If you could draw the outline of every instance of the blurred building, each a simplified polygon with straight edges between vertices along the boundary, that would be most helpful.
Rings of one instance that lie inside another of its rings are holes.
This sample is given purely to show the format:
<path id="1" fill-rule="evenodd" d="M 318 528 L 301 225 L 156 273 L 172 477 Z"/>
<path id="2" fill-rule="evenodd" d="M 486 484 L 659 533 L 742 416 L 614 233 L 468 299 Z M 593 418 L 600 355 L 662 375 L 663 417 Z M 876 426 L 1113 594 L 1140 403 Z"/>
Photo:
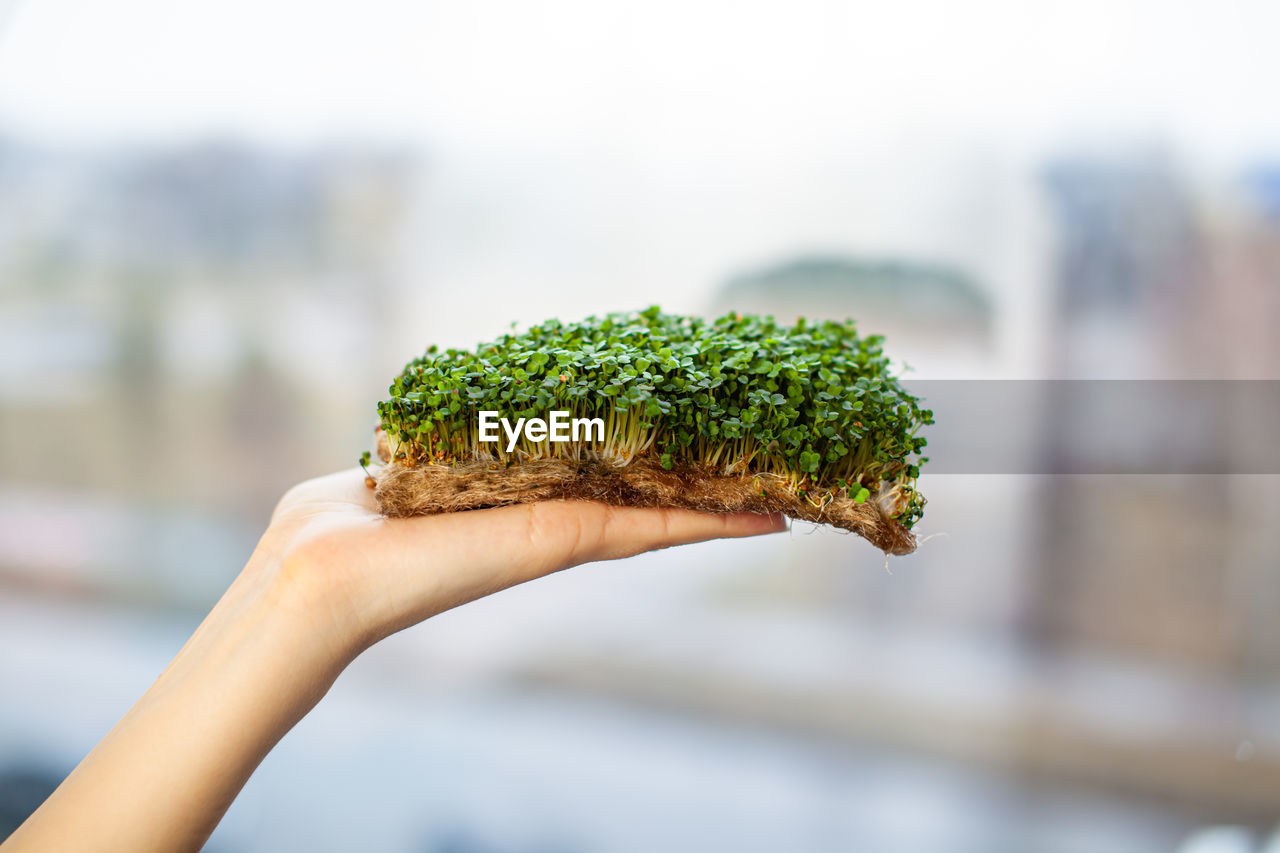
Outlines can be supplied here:
<path id="1" fill-rule="evenodd" d="M 1167 159 L 1150 155 L 1064 158 L 1046 168 L 1046 185 L 1060 233 L 1053 319 L 1047 339 L 1054 376 L 1091 378 L 1221 379 L 1274 376 L 1280 372 L 1270 335 L 1253 334 L 1237 314 L 1243 304 L 1264 317 L 1271 297 L 1260 276 L 1222 262 L 1243 252 L 1254 253 L 1266 220 L 1250 219 L 1250 227 L 1231 226 L 1195 210 L 1194 190 Z M 1240 623 L 1232 605 L 1235 595 L 1280 602 L 1280 583 L 1240 554 L 1241 548 L 1262 554 L 1249 541 L 1269 537 L 1263 528 L 1244 522 L 1268 502 L 1269 482 L 1243 489 L 1228 477 L 1158 478 L 1118 485 L 1083 476 L 1043 485 L 1037 546 L 1046 559 L 1039 586 L 1029 593 L 1027 626 L 1045 644 L 1104 648 L 1111 655 L 1147 655 L 1192 665 L 1227 679 L 1260 654 L 1275 665 L 1280 657 L 1262 646 L 1272 632 Z M 1050 394 L 1044 432 L 1045 452 L 1054 457 L 1080 449 L 1079 433 L 1089 429 L 1089 413 L 1068 410 L 1068 395 Z M 1247 470 L 1247 460 L 1232 459 L 1233 448 L 1210 443 L 1222 431 L 1205 429 L 1204 439 L 1193 446 L 1208 471 Z M 1132 601 L 1146 601 L 1163 615 L 1160 620 L 1134 619 Z M 1161 531 L 1161 535 L 1120 535 L 1112 519 L 1128 519 L 1135 530 Z M 1099 434 L 1092 443 L 1099 458 L 1105 456 L 1108 436 Z M 1185 420 L 1204 419 L 1206 412 L 1187 411 Z M 1231 412 L 1209 413 L 1221 421 Z M 1191 460 L 1167 459 L 1171 467 Z"/>
<path id="2" fill-rule="evenodd" d="M 631 561 L 604 574 L 570 573 L 446 615 L 370 653 L 302 729 L 299 750 L 265 766 L 267 792 L 248 790 L 221 834 L 255 850 L 289 838 L 293 820 L 257 817 L 332 772 L 332 788 L 307 793 L 328 804 L 375 797 L 390 818 L 381 838 L 404 849 L 519 849 L 519 837 L 557 839 L 564 825 L 596 838 L 692 843 L 732 829 L 795 838 L 798 826 L 817 850 L 860 838 L 867 849 L 943 849 L 959 830 L 970 849 L 1159 850 L 1201 820 L 1266 824 L 1280 799 L 1280 681 L 1274 478 L 935 476 L 926 468 L 921 487 L 930 499 L 921 551 L 888 567 L 859 539 L 803 528 L 768 543 L 716 543 Z M 143 685 L 190 626 L 169 626 L 144 643 L 122 626 L 206 608 L 236 569 L 280 491 L 302 477 L 350 464 L 367 442 L 374 400 L 406 355 L 387 344 L 397 314 L 432 301 L 405 235 L 426 195 L 416 159 L 399 151 L 357 146 L 288 151 L 226 141 L 158 147 L 54 148 L 7 139 L 0 146 L 0 570 L 11 634 L 73 638 L 40 651 L 39 672 L 71 672 L 0 726 L 0 753 L 42 732 L 60 759 L 67 720 L 48 712 L 85 683 L 127 705 L 132 682 L 113 676 L 112 661 Z M 884 251 L 862 251 L 857 222 L 829 251 L 786 250 L 707 284 L 707 309 L 854 319 L 922 377 L 967 381 L 1004 377 L 1275 376 L 1274 315 L 1280 240 L 1274 177 L 1265 168 L 1228 187 L 1196 184 L 1171 160 L 1106 156 L 1061 158 L 1030 174 L 961 162 L 966 177 L 894 215 Z M 489 325 L 498 302 L 543 307 L 554 296 L 583 315 L 601 309 L 573 294 L 553 296 L 490 269 L 492 243 L 465 241 L 451 265 L 481 270 L 431 322 Z M 1049 394 L 1035 451 L 1051 457 L 1080 449 L 1078 414 Z M 27 792 L 40 774 L 12 763 L 0 783 Z M 337 809 L 311 832 L 364 832 Z M 445 760 L 448 783 L 421 779 L 420 766 Z M 649 820 L 654 805 L 685 820 L 674 830 Z M 146 618 L 110 610 L 121 599 L 150 608 Z M 19 654 L 0 664 L 36 684 Z M 510 187 L 503 181 L 490 203 L 505 210 Z M 585 786 L 601 818 L 582 817 Z M 965 216 L 921 215 L 933 205 Z"/>
<path id="3" fill-rule="evenodd" d="M 169 147 L 55 148 L 0 138 L 0 435 L 0 466 L 9 482 L 40 483 L 44 500 L 68 511 L 79 502 L 72 493 L 100 491 L 143 516 L 173 504 L 256 525 L 285 487 L 308 475 L 354 463 L 366 440 L 376 390 L 385 382 L 390 358 L 382 342 L 388 314 L 405 285 L 403 231 L 417 176 L 414 158 L 393 150 L 337 147 L 298 152 L 218 141 Z"/>
<path id="4" fill-rule="evenodd" d="M 855 319 L 864 334 L 882 334 L 892 343 L 891 354 L 910 363 L 918 350 L 926 358 L 941 351 L 952 357 L 991 357 L 994 349 L 994 312 L 989 294 L 957 268 L 895 259 L 867 259 L 829 255 L 803 255 L 764 269 L 742 273 L 728 280 L 716 295 L 716 309 L 776 315 L 781 322 L 791 322 L 798 317 L 822 319 Z"/>

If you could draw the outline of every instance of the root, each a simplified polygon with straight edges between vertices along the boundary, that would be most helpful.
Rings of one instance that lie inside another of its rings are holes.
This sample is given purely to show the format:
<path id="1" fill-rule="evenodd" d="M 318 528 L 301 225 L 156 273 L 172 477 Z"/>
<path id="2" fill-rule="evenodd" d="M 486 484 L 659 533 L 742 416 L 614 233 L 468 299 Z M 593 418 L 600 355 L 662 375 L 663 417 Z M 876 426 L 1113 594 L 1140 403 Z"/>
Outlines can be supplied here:
<path id="1" fill-rule="evenodd" d="M 493 507 L 533 501 L 559 499 L 593 500 L 615 505 L 647 507 L 672 506 L 707 512 L 781 512 L 790 517 L 853 531 L 887 554 L 904 555 L 916 550 L 915 535 L 891 518 L 877 500 L 857 504 L 849 497 L 835 497 L 816 506 L 791 490 L 782 476 L 764 473 L 725 475 L 710 469 L 664 469 L 654 460 L 641 457 L 621 466 L 597 459 L 546 458 L 522 461 L 509 467 L 490 461 L 465 462 L 452 465 L 408 465 L 396 462 L 374 471 L 376 501 L 384 515 L 402 517 Z"/>

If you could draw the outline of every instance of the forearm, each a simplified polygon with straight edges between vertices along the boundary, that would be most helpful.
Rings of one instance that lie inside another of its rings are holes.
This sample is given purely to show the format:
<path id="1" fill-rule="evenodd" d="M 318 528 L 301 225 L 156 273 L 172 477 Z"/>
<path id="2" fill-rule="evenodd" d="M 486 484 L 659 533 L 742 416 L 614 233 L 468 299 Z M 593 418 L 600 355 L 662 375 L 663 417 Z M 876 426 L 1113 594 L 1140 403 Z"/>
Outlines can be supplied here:
<path id="1" fill-rule="evenodd" d="M 360 468 L 304 482 L 285 495 L 249 564 L 152 687 L 5 845 L 3 853 L 26 851 L 192 851 L 200 849 L 256 766 L 285 733 L 317 703 L 346 665 L 366 646 L 444 610 L 573 565 L 719 537 L 749 536 L 786 529 L 782 517 L 736 513 L 706 514 L 674 509 L 617 508 L 591 502 L 555 501 L 429 517 L 389 519 L 379 514 Z"/>
<path id="2" fill-rule="evenodd" d="M 287 582 L 268 557 L 257 555 L 153 685 L 31 818 L 3 845 L 4 853 L 28 850 L 153 851 L 199 850 L 255 768 L 281 737 L 318 702 L 355 652 L 325 630 L 305 601 L 305 592 Z"/>

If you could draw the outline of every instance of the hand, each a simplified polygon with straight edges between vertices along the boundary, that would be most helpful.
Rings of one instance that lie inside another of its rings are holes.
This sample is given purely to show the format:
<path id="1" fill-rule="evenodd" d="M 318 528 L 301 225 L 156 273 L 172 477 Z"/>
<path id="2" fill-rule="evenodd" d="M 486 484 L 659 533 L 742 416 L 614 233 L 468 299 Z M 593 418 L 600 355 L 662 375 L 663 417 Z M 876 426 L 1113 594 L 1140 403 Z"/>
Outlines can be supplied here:
<path id="1" fill-rule="evenodd" d="M 304 482 L 290 490 L 280 502 L 258 549 L 267 551 L 283 582 L 325 624 L 319 628 L 345 640 L 354 654 L 384 637 L 443 611 L 509 587 L 581 563 L 622 558 L 655 549 L 725 537 L 741 537 L 786 530 L 784 516 L 743 513 L 709 514 L 680 509 L 617 507 L 586 501 L 551 501 L 416 518 L 392 519 L 380 515 L 362 470 L 354 469 Z"/>
<path id="2" fill-rule="evenodd" d="M 677 509 L 620 508 L 585 502 L 554 501 L 411 519 L 389 519 L 379 515 L 362 471 L 356 469 L 305 482 L 286 493 L 248 564 L 150 689 L 23 825 L 2 845 L 5 851 L 198 851 L 250 775 L 277 741 L 317 703 L 351 659 L 379 639 L 445 610 L 508 587 L 583 562 L 624 557 L 652 549 L 722 537 L 747 536 L 786 529 L 783 517 L 745 514 L 712 515 Z"/>

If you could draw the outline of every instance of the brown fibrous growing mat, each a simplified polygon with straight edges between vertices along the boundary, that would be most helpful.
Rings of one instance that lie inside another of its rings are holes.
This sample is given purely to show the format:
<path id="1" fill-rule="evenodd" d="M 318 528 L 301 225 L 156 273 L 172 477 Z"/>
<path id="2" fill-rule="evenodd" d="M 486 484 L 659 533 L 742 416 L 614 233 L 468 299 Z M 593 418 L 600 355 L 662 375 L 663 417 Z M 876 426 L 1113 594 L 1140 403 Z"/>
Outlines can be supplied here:
<path id="1" fill-rule="evenodd" d="M 796 519 L 833 526 L 856 533 L 887 554 L 904 555 L 916 550 L 916 536 L 892 518 L 874 497 L 860 504 L 848 497 L 834 497 L 818 506 L 789 489 L 785 478 L 771 473 L 723 474 L 715 471 L 684 468 L 665 470 L 656 461 L 641 456 L 621 466 L 602 459 L 542 458 L 525 460 L 508 466 L 494 461 L 477 460 L 450 464 L 406 464 L 402 461 L 390 462 L 384 442 L 379 452 L 386 464 L 373 472 L 376 501 L 385 516 L 404 517 L 480 509 L 543 500 L 591 500 L 619 506 L 656 507 L 671 506 L 707 512 L 779 512 Z"/>

